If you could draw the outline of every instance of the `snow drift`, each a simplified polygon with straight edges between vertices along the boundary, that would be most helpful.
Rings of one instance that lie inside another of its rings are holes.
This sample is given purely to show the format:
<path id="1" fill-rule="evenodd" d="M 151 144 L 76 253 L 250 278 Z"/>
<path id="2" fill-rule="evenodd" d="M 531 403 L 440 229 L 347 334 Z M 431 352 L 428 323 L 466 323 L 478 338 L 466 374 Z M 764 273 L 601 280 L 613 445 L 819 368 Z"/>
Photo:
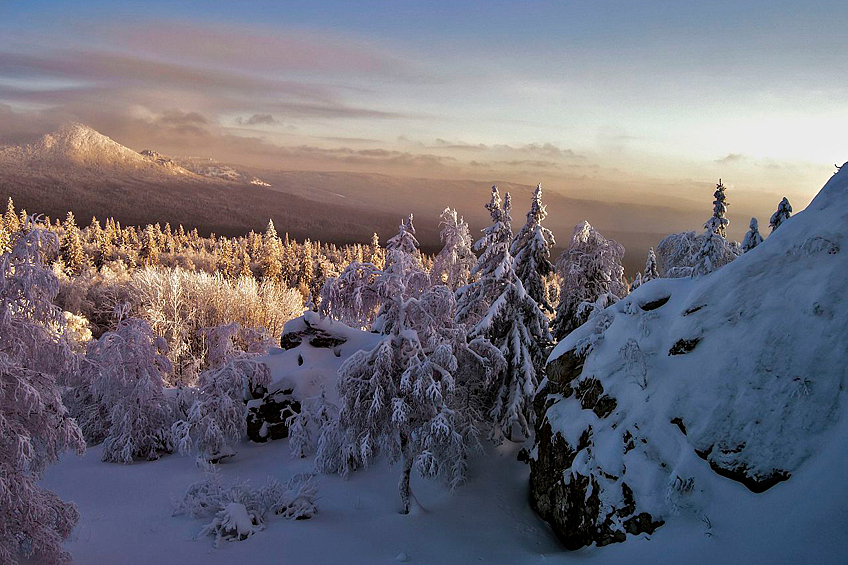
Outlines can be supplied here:
<path id="1" fill-rule="evenodd" d="M 788 480 L 778 496 L 800 501 L 808 497 L 809 478 L 797 484 L 792 479 L 833 441 L 844 442 L 844 436 L 827 433 L 837 424 L 845 423 L 844 390 L 848 360 L 848 305 L 843 288 L 848 272 L 848 166 L 833 176 L 806 210 L 786 220 L 765 242 L 715 272 L 699 278 L 651 280 L 567 336 L 552 352 L 536 399 L 537 437 L 531 456 L 531 502 L 569 549 L 624 541 L 628 534 L 649 534 L 681 513 L 693 515 L 706 524 L 717 518 L 731 519 L 735 507 L 710 505 L 711 494 L 729 479 L 743 484 L 766 504 L 775 485 Z M 817 477 L 827 484 L 840 479 L 836 469 L 833 478 Z"/>

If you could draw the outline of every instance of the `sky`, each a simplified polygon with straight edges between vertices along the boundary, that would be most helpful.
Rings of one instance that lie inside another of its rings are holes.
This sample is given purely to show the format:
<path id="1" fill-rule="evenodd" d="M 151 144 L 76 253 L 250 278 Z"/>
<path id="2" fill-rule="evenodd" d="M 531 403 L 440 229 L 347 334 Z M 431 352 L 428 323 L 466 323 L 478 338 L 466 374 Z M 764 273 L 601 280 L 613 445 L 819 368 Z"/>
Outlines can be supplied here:
<path id="1" fill-rule="evenodd" d="M 0 140 L 19 143 L 69 120 L 81 121 L 135 150 L 152 148 L 168 154 L 200 156 L 271 169 L 373 172 L 426 178 L 499 180 L 536 184 L 573 196 L 624 202 L 708 202 L 719 176 L 728 187 L 730 204 L 766 216 L 786 194 L 800 210 L 848 155 L 848 79 L 844 58 L 848 50 L 848 13 L 840 2 L 735 1 L 619 2 L 478 2 L 270 1 L 142 2 L 30 0 L 0 2 Z"/>

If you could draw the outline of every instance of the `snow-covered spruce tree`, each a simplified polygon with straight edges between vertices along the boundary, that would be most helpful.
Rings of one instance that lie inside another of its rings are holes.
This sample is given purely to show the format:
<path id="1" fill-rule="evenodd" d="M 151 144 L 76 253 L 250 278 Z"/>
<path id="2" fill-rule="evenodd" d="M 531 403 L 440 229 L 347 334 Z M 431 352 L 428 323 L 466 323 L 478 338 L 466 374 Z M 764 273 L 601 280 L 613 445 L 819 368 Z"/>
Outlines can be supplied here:
<path id="1" fill-rule="evenodd" d="M 141 246 L 139 254 L 140 264 L 145 267 L 150 267 L 154 266 L 158 263 L 159 253 L 159 242 L 154 227 L 148 224 L 142 233 L 141 240 Z"/>
<path id="2" fill-rule="evenodd" d="M 775 213 L 771 216 L 769 225 L 770 225 L 772 232 L 778 228 L 783 222 L 791 216 L 792 210 L 791 205 L 786 197 L 783 197 Z"/>
<path id="3" fill-rule="evenodd" d="M 61 336 L 62 312 L 52 304 L 59 290 L 57 278 L 45 264 L 45 255 L 57 253 L 58 241 L 54 234 L 35 227 L 29 219 L 28 225 L 13 234 L 10 251 L 0 255 L 0 494 L 0 563 L 15 565 L 22 559 L 27 562 L 68 563 L 71 557 L 62 549 L 62 543 L 70 534 L 79 518 L 76 506 L 60 499 L 52 492 L 41 487 L 38 482 L 46 468 L 57 461 L 60 454 L 72 449 L 81 454 L 85 446 L 80 430 L 63 405 L 56 383 L 57 378 L 74 369 L 74 358 Z"/>
<path id="4" fill-rule="evenodd" d="M 87 257 L 84 250 L 80 231 L 75 222 L 74 214 L 69 211 L 63 225 L 63 236 L 61 240 L 60 253 L 67 273 L 72 274 L 79 274 L 87 262 Z"/>
<path id="5" fill-rule="evenodd" d="M 444 244 L 443 248 L 436 257 L 431 272 L 431 279 L 433 284 L 443 284 L 454 290 L 468 283 L 471 271 L 475 266 L 477 259 L 472 249 L 472 241 L 468 225 L 457 213 L 454 209 L 446 208 L 441 215 L 441 240 Z"/>
<path id="6" fill-rule="evenodd" d="M 743 252 L 748 252 L 764 241 L 758 230 L 758 219 L 752 216 L 749 226 L 749 230 L 746 234 L 743 240 L 742 245 Z"/>
<path id="7" fill-rule="evenodd" d="M 554 267 L 550 259 L 550 250 L 556 243 L 552 232 L 541 224 L 547 215 L 546 209 L 541 200 L 541 184 L 538 184 L 534 192 L 530 210 L 527 214 L 527 221 L 512 241 L 510 252 L 514 259 L 514 268 L 526 291 L 543 309 L 549 312 L 554 312 L 554 308 L 548 301 L 547 290 L 544 278 L 553 273 Z"/>
<path id="8" fill-rule="evenodd" d="M 164 339 L 155 335 L 146 321 L 135 318 L 121 320 L 114 331 L 107 332 L 89 345 L 82 367 L 80 381 L 73 392 L 77 400 L 76 416 L 90 444 L 104 441 L 103 461 L 131 463 L 134 458 L 157 459 L 162 454 L 174 451 L 170 428 L 174 417 L 171 403 L 164 393 L 164 380 L 173 370 L 166 354 L 167 345 Z"/>
<path id="9" fill-rule="evenodd" d="M 624 247 L 613 240 L 607 239 L 585 221 L 575 226 L 568 249 L 559 258 L 557 268 L 562 279 L 560 301 L 552 326 L 553 338 L 558 341 L 562 339 L 588 319 L 594 310 L 614 303 L 628 294 L 628 286 L 624 276 L 622 261 L 625 251 Z"/>
<path id="10" fill-rule="evenodd" d="M 657 259 L 653 247 L 650 247 L 646 261 L 646 266 L 643 274 L 641 278 L 641 284 L 660 277 L 657 266 Z"/>
<path id="11" fill-rule="evenodd" d="M 400 225 L 398 234 L 389 239 L 386 246 L 386 254 L 385 267 L 375 281 L 375 287 L 382 300 L 382 304 L 372 327 L 373 331 L 387 334 L 392 332 L 394 324 L 398 323 L 401 313 L 397 307 L 404 302 L 394 299 L 399 296 L 404 300 L 420 297 L 431 285 L 430 276 L 424 267 L 418 241 L 415 236 L 412 213 Z"/>
<path id="12" fill-rule="evenodd" d="M 507 192 L 503 207 L 496 185 L 492 190 L 492 199 L 486 206 L 492 218 L 492 225 L 484 230 L 484 237 L 474 245 L 483 250 L 475 270 L 476 281 L 458 290 L 457 321 L 466 325 L 470 338 L 483 337 L 499 349 L 506 362 L 505 370 L 496 377 L 493 400 L 488 415 L 492 423 L 491 438 L 497 442 L 504 437 L 511 437 L 515 425 L 525 437 L 529 436 L 532 419 L 532 400 L 544 363 L 546 349 L 551 339 L 547 319 L 537 303 L 525 290 L 513 267 L 513 259 L 509 252 L 512 237 L 510 212 L 511 200 Z"/>
<path id="13" fill-rule="evenodd" d="M 637 273 L 633 280 L 630 284 L 630 289 L 631 291 L 635 290 L 643 284 L 643 279 L 642 274 L 641 272 L 637 272 Z"/>
<path id="14" fill-rule="evenodd" d="M 500 294 L 504 285 L 504 275 L 511 270 L 511 258 L 509 250 L 512 237 L 510 210 L 504 208 L 496 184 L 492 189 L 491 201 L 485 205 L 492 218 L 492 225 L 484 229 L 484 236 L 474 244 L 474 251 L 482 251 L 471 274 L 473 281 L 457 290 L 457 321 L 471 329 L 488 312 L 489 307 Z"/>
<path id="15" fill-rule="evenodd" d="M 719 234 L 723 239 L 726 235 L 726 228 L 730 221 L 726 218 L 727 206 L 730 204 L 726 201 L 725 190 L 726 190 L 720 178 L 714 193 L 714 205 L 713 214 L 709 220 L 705 223 L 704 228 L 709 232 Z"/>
<path id="16" fill-rule="evenodd" d="M 380 245 L 378 234 L 375 232 L 372 236 L 371 244 L 368 249 L 368 254 L 367 261 L 375 265 L 378 269 L 382 269 L 385 265 L 385 250 Z"/>
<path id="17" fill-rule="evenodd" d="M 382 454 L 392 463 L 403 462 L 399 489 L 403 513 L 409 513 L 411 496 L 410 479 L 413 468 L 426 478 L 440 479 L 452 489 L 465 481 L 468 449 L 476 443 L 482 399 L 490 383 L 485 381 L 501 371 L 505 362 L 496 348 L 481 338 L 468 342 L 463 328 L 454 322 L 455 304 L 452 291 L 442 284 L 426 290 L 420 297 L 405 298 L 396 294 L 394 311 L 398 314 L 390 332 L 372 351 L 358 351 L 339 368 L 339 390 L 342 405 L 337 423 L 324 427 L 318 443 L 317 466 L 325 472 L 340 472 L 344 476 L 354 469 L 367 466 L 374 457 Z M 465 366 L 460 369 L 459 358 Z"/>
<path id="18" fill-rule="evenodd" d="M 279 281 L 283 273 L 283 267 L 282 263 L 283 253 L 283 246 L 280 240 L 272 220 L 269 219 L 268 225 L 262 241 L 261 258 L 260 262 L 262 279 L 272 281 Z"/>

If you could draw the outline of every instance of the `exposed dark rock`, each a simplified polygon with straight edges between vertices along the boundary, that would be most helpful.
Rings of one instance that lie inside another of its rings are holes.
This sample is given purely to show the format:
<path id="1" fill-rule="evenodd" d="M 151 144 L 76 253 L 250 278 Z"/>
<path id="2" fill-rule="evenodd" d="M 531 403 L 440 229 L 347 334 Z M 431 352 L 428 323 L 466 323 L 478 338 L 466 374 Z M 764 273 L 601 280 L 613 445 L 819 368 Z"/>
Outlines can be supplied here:
<path id="1" fill-rule="evenodd" d="M 309 345 L 318 348 L 334 348 L 345 343 L 345 338 L 337 335 L 333 335 L 321 329 L 309 326 L 302 330 L 285 333 L 281 336 L 280 343 L 282 348 L 288 350 L 300 346 L 304 339 L 308 340 Z"/>
<path id="2" fill-rule="evenodd" d="M 670 296 L 666 296 L 650 302 L 644 304 L 639 307 L 645 311 L 649 311 L 657 309 L 662 306 L 666 304 L 670 298 Z"/>
<path id="3" fill-rule="evenodd" d="M 562 384 L 570 382 L 581 375 L 585 359 L 585 354 L 581 355 L 572 350 L 566 352 L 550 362 L 546 368 L 546 373 L 549 381 Z"/>
<path id="4" fill-rule="evenodd" d="M 695 450 L 697 455 L 708 462 L 712 470 L 721 476 L 739 482 L 754 493 L 762 493 L 779 483 L 790 478 L 791 474 L 787 471 L 776 469 L 766 475 L 755 474 L 744 464 L 736 462 L 732 456 L 735 453 L 739 453 L 741 449 L 716 450 L 712 445 L 708 450 Z"/>
<path id="5" fill-rule="evenodd" d="M 670 348 L 669 352 L 669 356 L 685 354 L 691 352 L 696 346 L 699 342 L 701 338 L 694 338 L 689 340 L 685 339 L 680 339 Z"/>
<path id="6" fill-rule="evenodd" d="M 301 412 L 301 404 L 292 394 L 292 389 L 286 389 L 266 394 L 262 399 L 254 400 L 248 403 L 247 428 L 247 435 L 253 442 L 262 443 L 271 440 L 286 438 L 288 434 L 288 428 L 287 419 L 291 416 Z"/>
<path id="7" fill-rule="evenodd" d="M 670 423 L 677 425 L 681 431 L 685 436 L 687 433 L 686 428 L 681 418 L 677 417 L 671 419 Z"/>
<path id="8" fill-rule="evenodd" d="M 575 391 L 584 409 L 591 409 L 600 418 L 604 418 L 610 414 L 615 408 L 617 404 L 615 399 L 605 394 L 603 387 L 599 380 L 593 377 L 588 379 L 581 380 L 576 387 Z"/>
<path id="9" fill-rule="evenodd" d="M 597 476 L 591 472 L 588 476 L 570 469 L 579 452 L 592 448 L 592 427 L 588 426 L 580 436 L 576 446 L 570 445 L 559 432 L 555 433 L 545 415 L 551 405 L 542 399 L 544 388 L 536 398 L 534 404 L 538 410 L 535 458 L 530 456 L 530 502 L 535 511 L 550 524 L 558 537 L 567 549 L 574 550 L 593 544 L 601 546 L 625 541 L 627 534 L 651 533 L 663 523 L 644 512 L 636 513 L 638 508 L 631 489 L 621 477 L 601 471 Z M 615 399 L 605 394 L 598 379 L 590 378 L 580 381 L 571 391 L 585 409 L 592 409 L 599 418 L 605 418 L 613 411 L 617 403 Z M 614 488 L 616 483 L 620 484 L 622 502 L 616 507 L 602 509 L 600 497 L 603 488 Z M 633 435 L 628 430 L 623 434 L 625 452 L 634 448 Z M 555 392 L 556 384 L 548 386 L 548 393 Z M 600 481 L 612 487 L 602 487 Z"/>
<path id="10" fill-rule="evenodd" d="M 692 307 L 688 309 L 683 312 L 683 316 L 686 316 L 696 312 L 704 308 L 707 305 L 697 305 L 699 306 Z"/>

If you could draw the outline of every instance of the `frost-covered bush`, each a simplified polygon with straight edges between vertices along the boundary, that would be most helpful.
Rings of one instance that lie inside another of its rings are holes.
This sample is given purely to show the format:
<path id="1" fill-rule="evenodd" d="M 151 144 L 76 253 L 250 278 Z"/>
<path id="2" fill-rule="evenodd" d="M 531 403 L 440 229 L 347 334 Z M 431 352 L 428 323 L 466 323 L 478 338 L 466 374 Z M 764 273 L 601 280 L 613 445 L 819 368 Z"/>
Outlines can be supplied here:
<path id="1" fill-rule="evenodd" d="M 294 476 L 284 485 L 273 479 L 261 487 L 252 490 L 246 482 L 237 482 L 224 487 L 220 474 L 214 465 L 206 464 L 203 479 L 189 486 L 186 492 L 175 504 L 174 515 L 187 515 L 193 518 L 215 517 L 201 531 L 199 535 L 213 535 L 217 546 L 224 541 L 241 541 L 263 529 L 266 521 L 270 516 L 278 515 L 288 519 L 299 520 L 311 518 L 317 511 L 317 484 L 313 475 L 299 474 Z"/>
<path id="2" fill-rule="evenodd" d="M 193 391 L 193 400 L 185 417 L 174 423 L 171 430 L 181 453 L 199 452 L 206 459 L 214 459 L 233 454 L 233 446 L 246 435 L 246 424 L 247 410 L 245 402 L 256 387 L 265 387 L 270 383 L 271 377 L 267 366 L 253 358 L 243 355 L 234 357 L 220 365 L 201 372 L 196 387 Z"/>
<path id="3" fill-rule="evenodd" d="M 174 417 L 172 404 L 164 393 L 164 383 L 173 368 L 167 357 L 167 345 L 164 339 L 154 335 L 149 325 L 143 320 L 130 318 L 121 321 L 115 331 L 108 332 L 89 345 L 81 369 L 80 375 L 68 395 L 71 399 L 74 413 L 89 443 L 104 442 L 103 461 L 130 463 L 136 458 L 155 460 L 163 453 L 173 452 L 170 428 Z"/>
<path id="4" fill-rule="evenodd" d="M 269 335 L 279 335 L 287 321 L 301 314 L 304 305 L 300 293 L 273 282 L 257 282 L 254 278 L 242 277 L 232 282 L 220 276 L 203 273 L 194 273 L 180 269 L 159 269 L 143 269 L 135 273 L 130 282 L 133 312 L 149 322 L 155 333 L 166 338 L 170 349 L 170 357 L 178 372 L 185 366 L 191 375 L 191 364 L 204 357 L 206 346 L 205 335 L 199 330 L 233 322 L 237 323 L 243 328 L 261 328 Z"/>
<path id="5" fill-rule="evenodd" d="M 556 317 L 551 326 L 554 338 L 559 341 L 585 322 L 600 299 L 602 304 L 611 304 L 627 295 L 629 289 L 625 279 L 622 261 L 625 251 L 623 245 L 604 237 L 585 221 L 575 226 L 568 249 L 561 255 L 557 263 L 557 269 L 562 279 L 560 299 Z"/>
<path id="6" fill-rule="evenodd" d="M 65 373 L 74 369 L 74 357 L 62 336 L 63 313 L 52 304 L 59 289 L 56 277 L 45 265 L 45 256 L 56 251 L 58 243 L 54 235 L 37 228 L 29 219 L 23 230 L 14 233 L 8 243 L 11 250 L 0 255 L 0 563 L 15 565 L 22 559 L 27 562 L 68 563 L 71 557 L 62 549 L 62 543 L 70 534 L 79 518 L 76 505 L 61 500 L 52 492 L 41 487 L 38 482 L 46 468 L 57 461 L 60 454 L 67 450 L 84 451 L 82 434 L 62 403 L 56 384 L 57 377 L 68 378 Z"/>

